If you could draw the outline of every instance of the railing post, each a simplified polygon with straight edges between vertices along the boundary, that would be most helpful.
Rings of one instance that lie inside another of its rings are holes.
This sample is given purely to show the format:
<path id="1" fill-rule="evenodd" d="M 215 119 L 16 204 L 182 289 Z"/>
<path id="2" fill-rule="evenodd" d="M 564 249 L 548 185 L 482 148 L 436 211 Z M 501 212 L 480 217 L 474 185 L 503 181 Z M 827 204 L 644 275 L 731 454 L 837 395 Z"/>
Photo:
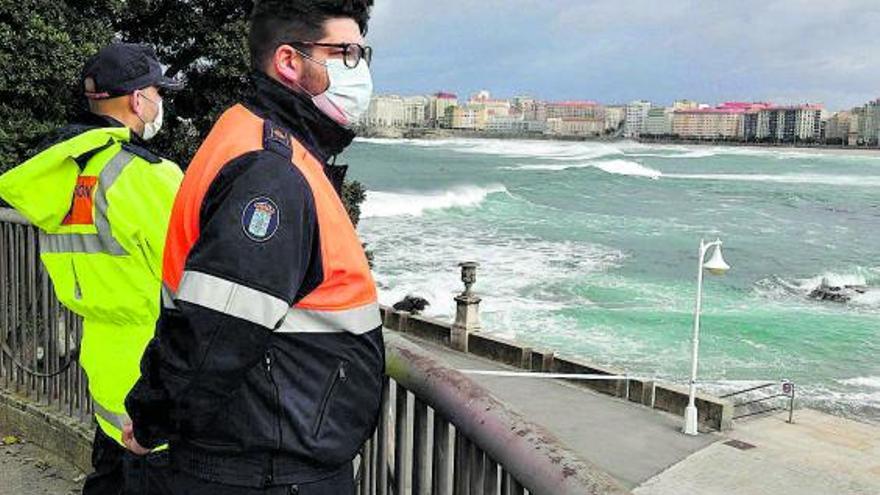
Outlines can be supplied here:
<path id="1" fill-rule="evenodd" d="M 460 263 L 461 271 L 461 278 L 465 285 L 465 291 L 454 298 L 456 302 L 456 315 L 451 334 L 451 347 L 462 352 L 468 352 L 468 333 L 479 331 L 481 327 L 479 317 L 479 306 L 481 299 L 472 292 L 472 286 L 476 280 L 476 270 L 479 265 L 475 262 Z"/>
<path id="2" fill-rule="evenodd" d="M 450 430 L 449 423 L 439 414 L 435 411 L 434 416 L 432 470 L 432 495 L 451 495 L 450 491 L 449 476 L 449 462 L 450 458 L 449 441 L 449 434 Z"/>
<path id="3" fill-rule="evenodd" d="M 395 494 L 406 494 L 407 478 L 406 474 L 408 457 L 407 452 L 407 441 L 409 420 L 408 417 L 408 403 L 407 390 L 402 386 L 399 383 L 396 388 L 396 409 L 395 414 L 396 418 L 395 429 Z"/>
<path id="4" fill-rule="evenodd" d="M 412 478 L 412 491 L 413 495 L 430 495 L 430 487 L 429 478 L 430 470 L 428 462 L 429 443 L 428 428 L 428 418 L 427 405 L 416 396 L 414 402 L 413 451 Z"/>
<path id="5" fill-rule="evenodd" d="M 467 437 L 456 427 L 455 440 L 454 465 L 453 476 L 453 495 L 468 495 L 470 480 L 470 468 L 468 456 L 470 443 Z"/>
<path id="6" fill-rule="evenodd" d="M 377 457 L 376 461 L 377 467 L 376 481 L 377 487 L 376 491 L 377 495 L 387 495 L 388 491 L 388 418 L 390 406 L 390 379 L 385 377 L 383 387 L 383 400 L 380 412 L 380 418 L 377 430 L 378 441 L 377 450 Z"/>

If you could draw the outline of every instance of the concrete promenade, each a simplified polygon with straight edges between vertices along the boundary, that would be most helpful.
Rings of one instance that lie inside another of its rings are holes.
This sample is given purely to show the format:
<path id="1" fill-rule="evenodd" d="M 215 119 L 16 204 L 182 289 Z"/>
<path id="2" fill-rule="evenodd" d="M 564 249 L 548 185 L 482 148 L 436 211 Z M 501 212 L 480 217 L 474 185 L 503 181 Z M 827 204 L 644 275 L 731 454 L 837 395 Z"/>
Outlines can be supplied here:
<path id="1" fill-rule="evenodd" d="M 723 438 L 711 433 L 693 437 L 680 434 L 681 419 L 677 417 L 630 402 L 588 390 L 573 384 L 557 380 L 469 375 L 476 381 L 485 387 L 498 398 L 506 402 L 529 419 L 547 428 L 579 455 L 603 469 L 616 478 L 626 487 L 632 489 L 697 451 Z M 483 358 L 458 352 L 442 346 L 403 335 L 427 350 L 435 357 L 456 369 L 468 369 L 524 371 Z"/>
<path id="2" fill-rule="evenodd" d="M 733 430 L 722 433 L 704 433 L 695 438 L 680 434 L 681 418 L 558 380 L 470 376 L 533 421 L 541 424 L 557 435 L 568 447 L 614 476 L 637 495 L 679 495 L 683 494 L 716 495 L 880 495 L 880 427 L 805 409 L 795 410 L 794 424 L 786 424 L 787 413 L 736 422 Z M 454 368 L 521 371 L 483 358 L 457 352 L 439 345 L 408 337 Z"/>
<path id="3" fill-rule="evenodd" d="M 807 409 L 795 411 L 795 424 L 786 423 L 787 413 L 738 423 L 733 431 L 727 432 L 725 441 L 714 443 L 646 483 L 633 492 L 637 495 L 680 495 L 686 493 L 698 493 L 702 495 L 750 495 L 757 494 L 800 495 L 880 495 L 880 428 Z"/>

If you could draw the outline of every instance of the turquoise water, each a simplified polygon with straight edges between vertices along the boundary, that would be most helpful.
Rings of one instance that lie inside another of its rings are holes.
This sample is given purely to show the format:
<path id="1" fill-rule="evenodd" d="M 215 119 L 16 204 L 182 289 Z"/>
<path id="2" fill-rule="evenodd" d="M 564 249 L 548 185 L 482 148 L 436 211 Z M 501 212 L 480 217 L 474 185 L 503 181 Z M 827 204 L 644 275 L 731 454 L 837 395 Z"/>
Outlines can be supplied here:
<path id="1" fill-rule="evenodd" d="M 618 143 L 480 140 L 417 141 L 361 139 L 345 154 L 353 177 L 363 181 L 369 191 L 359 232 L 374 251 L 382 302 L 393 303 L 409 292 L 426 297 L 433 303 L 428 313 L 450 319 L 454 311 L 452 296 L 461 289 L 456 263 L 470 259 L 481 263 L 475 288 L 483 297 L 482 313 L 487 331 L 534 345 L 622 368 L 631 373 L 684 383 L 689 368 L 699 238 L 721 238 L 731 271 L 723 277 L 707 276 L 705 282 L 700 374 L 701 388 L 715 392 L 738 389 L 765 380 L 792 379 L 808 405 L 873 421 L 880 418 L 880 293 L 867 294 L 845 304 L 812 301 L 805 296 L 824 276 L 838 283 L 864 283 L 880 287 L 880 155 L 852 155 L 764 149 L 664 146 Z"/>

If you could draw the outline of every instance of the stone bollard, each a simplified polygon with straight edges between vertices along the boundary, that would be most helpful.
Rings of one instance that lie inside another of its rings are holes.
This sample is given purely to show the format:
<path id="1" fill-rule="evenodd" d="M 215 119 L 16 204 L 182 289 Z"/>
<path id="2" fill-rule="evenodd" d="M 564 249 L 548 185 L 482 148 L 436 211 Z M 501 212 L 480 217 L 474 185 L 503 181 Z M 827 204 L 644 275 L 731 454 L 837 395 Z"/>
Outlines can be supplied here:
<path id="1" fill-rule="evenodd" d="M 454 298 L 457 306 L 456 315 L 452 328 L 450 344 L 452 348 L 464 352 L 468 352 L 468 336 L 470 332 L 476 332 L 480 330 L 479 311 L 479 304 L 482 300 L 472 292 L 472 287 L 476 280 L 476 270 L 479 265 L 475 262 L 466 262 L 458 264 L 461 268 L 461 279 L 465 286 L 464 292 Z"/>

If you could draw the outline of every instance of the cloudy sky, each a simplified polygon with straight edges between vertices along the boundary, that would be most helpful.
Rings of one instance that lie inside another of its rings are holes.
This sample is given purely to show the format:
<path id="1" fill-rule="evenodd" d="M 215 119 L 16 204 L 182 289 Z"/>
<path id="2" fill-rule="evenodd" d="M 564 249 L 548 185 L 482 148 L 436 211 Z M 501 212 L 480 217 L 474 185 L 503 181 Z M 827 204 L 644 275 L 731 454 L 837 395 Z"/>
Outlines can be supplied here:
<path id="1" fill-rule="evenodd" d="M 758 100 L 785 103 L 820 102 L 832 109 L 846 108 L 880 96 L 880 0 L 377 0 L 367 40 L 377 49 L 372 67 L 378 93 L 419 94 L 447 90 L 466 95 L 483 88 L 502 98 L 526 93 L 547 99 L 593 99 L 608 103 L 644 98 L 663 104 L 684 97 L 712 103 L 728 100 Z"/>

